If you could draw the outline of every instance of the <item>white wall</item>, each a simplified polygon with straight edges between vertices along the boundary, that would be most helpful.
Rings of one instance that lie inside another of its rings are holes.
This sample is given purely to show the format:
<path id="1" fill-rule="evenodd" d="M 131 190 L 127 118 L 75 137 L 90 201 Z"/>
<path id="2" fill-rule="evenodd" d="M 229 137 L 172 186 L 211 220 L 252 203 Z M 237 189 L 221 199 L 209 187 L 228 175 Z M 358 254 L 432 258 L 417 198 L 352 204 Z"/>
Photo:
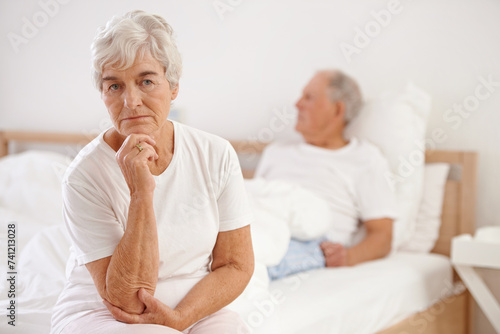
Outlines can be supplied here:
<path id="1" fill-rule="evenodd" d="M 0 1 L 0 129 L 63 131 L 85 131 L 102 129 L 108 117 L 98 93 L 91 85 L 89 71 L 89 47 L 98 26 L 103 24 L 114 14 L 138 8 L 160 14 L 170 22 L 176 31 L 184 63 L 184 74 L 176 107 L 185 111 L 185 119 L 187 124 L 233 139 L 247 139 L 261 136 L 276 113 L 295 114 L 293 105 L 305 83 L 316 69 L 332 67 L 341 68 L 358 79 L 366 96 L 374 96 L 386 89 L 397 89 L 410 79 L 433 95 L 433 108 L 428 125 L 429 139 L 433 129 L 442 128 L 448 137 L 444 142 L 436 143 L 436 148 L 474 150 L 480 153 L 477 225 L 500 225 L 500 179 L 497 175 L 497 166 L 500 162 L 500 130 L 500 84 L 469 114 L 446 113 L 454 104 L 471 103 L 481 77 L 500 83 L 500 2 L 496 0 L 391 1 L 387 0 L 338 1 L 302 0 L 232 0 L 148 1 L 120 0 L 98 1 L 59 0 L 57 11 L 53 5 L 55 0 Z M 389 7 L 396 9 L 389 22 L 373 35 L 369 42 L 348 60 L 341 51 L 342 43 L 354 44 L 357 29 L 376 28 L 374 14 Z M 43 26 L 30 36 L 24 20 L 39 19 Z M 233 4 L 230 10 L 220 16 L 214 7 L 216 2 Z M 15 34 L 25 39 L 25 43 L 14 46 L 9 40 Z M 52 3 L 50 16 L 44 23 L 43 5 Z M 291 129 L 275 135 L 289 136 Z M 290 126 L 294 122 L 287 117 Z"/>

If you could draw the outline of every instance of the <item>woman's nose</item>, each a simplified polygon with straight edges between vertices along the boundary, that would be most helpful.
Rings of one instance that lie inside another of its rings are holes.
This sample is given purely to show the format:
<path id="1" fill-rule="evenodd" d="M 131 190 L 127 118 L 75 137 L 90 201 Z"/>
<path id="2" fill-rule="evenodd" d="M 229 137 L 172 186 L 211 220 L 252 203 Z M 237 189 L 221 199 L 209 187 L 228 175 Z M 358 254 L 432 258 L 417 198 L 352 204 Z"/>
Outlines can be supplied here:
<path id="1" fill-rule="evenodd" d="M 140 91 L 135 87 L 128 87 L 125 91 L 125 106 L 130 109 L 134 109 L 141 105 L 142 105 L 142 101 Z"/>

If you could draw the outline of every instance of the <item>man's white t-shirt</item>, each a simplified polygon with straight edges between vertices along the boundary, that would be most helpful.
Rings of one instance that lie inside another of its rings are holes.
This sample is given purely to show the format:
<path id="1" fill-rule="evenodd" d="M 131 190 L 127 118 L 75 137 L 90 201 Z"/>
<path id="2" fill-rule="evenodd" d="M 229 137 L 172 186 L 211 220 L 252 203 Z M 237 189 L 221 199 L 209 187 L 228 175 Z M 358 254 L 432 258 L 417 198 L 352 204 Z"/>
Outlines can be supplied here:
<path id="1" fill-rule="evenodd" d="M 249 224 L 252 220 L 238 159 L 232 146 L 224 139 L 172 121 L 174 125 L 174 154 L 168 167 L 160 176 L 155 176 L 154 209 L 158 230 L 159 252 L 159 274 L 155 297 L 173 309 L 194 285 L 210 272 L 211 256 L 219 232 L 237 229 Z M 112 255 L 126 228 L 130 198 L 129 188 L 115 159 L 116 152 L 103 140 L 103 132 L 80 152 L 68 169 L 63 181 L 63 215 L 72 243 L 71 252 L 66 271 L 68 281 L 53 311 L 51 333 L 59 333 L 70 320 L 84 311 L 105 308 L 85 264 Z"/>
<path id="2" fill-rule="evenodd" d="M 383 218 L 396 218 L 396 211 L 394 195 L 387 178 L 390 170 L 386 160 L 378 149 L 372 144 L 352 138 L 346 146 L 336 150 L 322 148 L 302 142 L 295 144 L 271 144 L 264 151 L 254 176 L 270 180 L 282 180 L 297 184 L 317 194 L 330 204 L 332 217 L 331 228 L 326 236 L 329 240 L 347 245 L 351 245 L 353 235 L 357 229 L 359 221 L 365 221 Z"/>

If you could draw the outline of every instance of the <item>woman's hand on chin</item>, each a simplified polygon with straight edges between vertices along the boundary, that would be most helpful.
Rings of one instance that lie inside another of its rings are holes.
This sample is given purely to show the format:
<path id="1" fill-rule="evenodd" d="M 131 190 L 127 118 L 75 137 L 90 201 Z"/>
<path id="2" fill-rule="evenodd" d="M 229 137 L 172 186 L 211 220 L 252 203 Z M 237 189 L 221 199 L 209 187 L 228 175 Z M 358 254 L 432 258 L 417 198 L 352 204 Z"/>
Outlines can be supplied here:
<path id="1" fill-rule="evenodd" d="M 160 301 L 150 294 L 143 288 L 138 291 L 139 300 L 143 302 L 146 307 L 143 313 L 138 315 L 128 313 L 104 300 L 103 302 L 116 320 L 130 324 L 156 324 L 166 326 L 181 331 L 190 326 L 184 324 L 182 320 L 183 320 L 180 312 L 171 308 Z"/>
<path id="2" fill-rule="evenodd" d="M 159 157 L 154 148 L 156 143 L 150 136 L 143 134 L 130 134 L 125 140 L 120 148 L 117 152 L 115 157 L 118 164 L 130 190 L 130 195 L 135 194 L 139 195 L 144 194 L 152 194 L 155 187 L 155 181 L 149 168 L 152 163 L 159 158 Z"/>

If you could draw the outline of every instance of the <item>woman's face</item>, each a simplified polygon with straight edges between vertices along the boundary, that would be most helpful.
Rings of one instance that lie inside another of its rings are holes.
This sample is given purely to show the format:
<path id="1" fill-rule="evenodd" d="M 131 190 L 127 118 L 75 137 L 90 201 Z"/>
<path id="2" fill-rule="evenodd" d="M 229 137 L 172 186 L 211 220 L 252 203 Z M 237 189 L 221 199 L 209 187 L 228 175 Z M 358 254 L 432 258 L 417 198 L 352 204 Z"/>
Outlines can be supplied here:
<path id="1" fill-rule="evenodd" d="M 170 109 L 170 102 L 176 98 L 178 91 L 178 87 L 172 90 L 165 76 L 165 68 L 148 53 L 144 57 L 136 59 L 133 65 L 125 70 L 117 70 L 105 65 L 102 75 L 102 98 L 106 106 L 115 129 L 123 136 L 127 136 L 133 133 L 151 134 L 162 128 L 166 122 Z"/>

